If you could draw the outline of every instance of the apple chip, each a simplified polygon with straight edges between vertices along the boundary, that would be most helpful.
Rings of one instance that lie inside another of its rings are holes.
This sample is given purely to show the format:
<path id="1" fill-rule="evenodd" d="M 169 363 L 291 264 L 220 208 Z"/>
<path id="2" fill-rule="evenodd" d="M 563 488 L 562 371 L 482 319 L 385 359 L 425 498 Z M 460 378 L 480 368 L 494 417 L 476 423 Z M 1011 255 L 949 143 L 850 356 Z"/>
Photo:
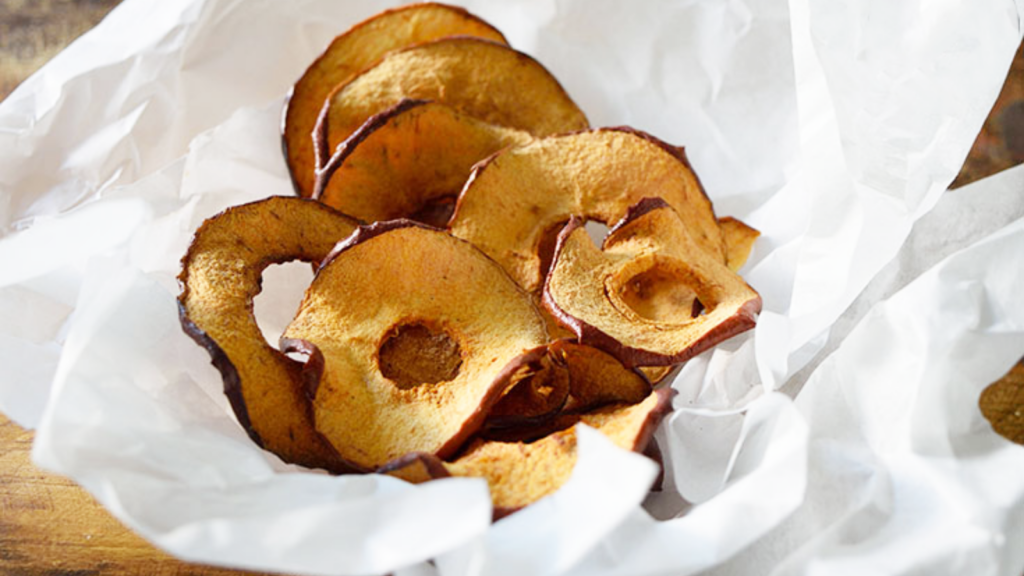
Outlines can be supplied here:
<path id="1" fill-rule="evenodd" d="M 442 227 L 447 224 L 455 198 L 468 177 L 474 164 L 506 146 L 526 143 L 533 138 L 527 132 L 490 124 L 462 114 L 440 103 L 407 99 L 370 119 L 339 147 L 318 175 L 313 197 L 343 212 L 368 222 L 401 218 L 407 218 Z"/>
<path id="2" fill-rule="evenodd" d="M 587 120 L 554 77 L 535 60 L 500 43 L 473 37 L 448 37 L 391 52 L 375 65 L 334 90 L 324 105 L 314 133 L 317 144 L 317 167 L 323 167 L 334 150 L 370 118 L 407 98 L 430 100 L 444 104 L 463 114 L 491 124 L 517 129 L 539 136 L 587 128 Z"/>
<path id="3" fill-rule="evenodd" d="M 331 447 L 315 432 L 309 405 L 302 386 L 302 365 L 266 343 L 253 315 L 253 299 L 261 290 L 261 274 L 269 265 L 295 260 L 317 262 L 325 258 L 337 242 L 350 234 L 358 225 L 352 219 L 314 201 L 295 198 L 272 197 L 255 203 L 233 207 L 208 220 L 198 229 L 183 260 L 178 301 L 180 319 L 185 332 L 209 352 L 224 381 L 224 390 L 239 422 L 255 442 L 288 462 L 339 473 L 348 470 Z"/>
<path id="4" fill-rule="evenodd" d="M 657 385 L 663 382 L 669 381 L 677 375 L 682 366 L 680 363 L 676 365 L 662 366 L 645 366 L 637 368 L 648 378 L 652 385 Z"/>
<path id="5" fill-rule="evenodd" d="M 701 248 L 680 216 L 668 203 L 658 198 L 640 200 L 609 233 L 601 250 L 597 248 L 586 233 L 581 219 L 574 217 L 559 235 L 553 263 L 545 282 L 543 300 L 551 313 L 577 334 L 580 342 L 606 350 L 627 366 L 662 366 L 680 363 L 726 339 L 752 327 L 761 308 L 761 298 L 744 281 L 717 258 Z"/>
<path id="6" fill-rule="evenodd" d="M 644 133 L 624 128 L 606 128 L 544 138 L 524 146 L 506 149 L 476 167 L 460 195 L 449 227 L 453 234 L 472 242 L 502 265 L 519 284 L 531 293 L 539 293 L 556 232 L 573 215 L 611 225 L 623 217 L 630 206 L 647 196 L 657 195 L 664 198 L 679 214 L 693 238 L 692 244 L 724 262 L 725 257 L 721 234 L 710 202 L 688 164 L 682 149 L 670 146 Z"/>
<path id="7" fill-rule="evenodd" d="M 570 375 L 568 370 L 555 362 L 557 358 L 549 353 L 549 345 L 544 345 L 528 352 L 515 359 L 507 369 L 512 374 L 505 392 L 492 408 L 487 416 L 485 427 L 489 429 L 503 429 L 535 426 L 551 420 L 559 413 L 568 400 L 570 391 Z"/>
<path id="8" fill-rule="evenodd" d="M 448 458 L 480 427 L 491 407 L 509 385 L 511 360 L 548 341 L 544 321 L 531 300 L 500 267 L 473 246 L 442 231 L 407 221 L 387 221 L 365 226 L 337 246 L 319 270 L 302 303 L 299 312 L 282 337 L 282 349 L 308 354 L 315 427 L 347 462 L 370 471 L 408 452 L 421 451 Z"/>
<path id="9" fill-rule="evenodd" d="M 568 479 L 576 462 L 576 428 L 567 428 L 531 443 L 484 441 L 475 441 L 455 462 L 445 463 L 428 454 L 409 454 L 386 465 L 379 471 L 414 482 L 449 476 L 482 477 L 488 482 L 494 507 L 494 518 L 503 517 L 557 491 Z M 646 449 L 657 426 L 666 413 L 670 412 L 672 391 L 665 389 L 650 393 L 643 401 L 635 404 L 610 406 L 578 417 L 578 421 L 597 429 L 619 447 L 642 453 Z"/>
<path id="10" fill-rule="evenodd" d="M 637 370 L 627 368 L 617 359 L 598 349 L 580 343 L 574 340 L 562 339 L 549 344 L 549 353 L 559 359 L 560 363 L 569 371 L 570 395 L 564 410 L 569 413 L 583 413 L 605 405 L 621 403 L 630 404 L 639 402 L 649 395 L 652 389 L 651 384 L 643 373 Z"/>
<path id="11" fill-rule="evenodd" d="M 754 241 L 760 236 L 760 232 L 737 219 L 732 217 L 723 217 L 718 220 L 725 246 L 726 258 L 726 263 L 730 270 L 737 272 L 745 264 L 752 249 Z M 682 365 L 642 367 L 638 369 L 645 374 L 652 384 L 656 384 L 673 379 L 680 369 Z M 699 306 L 695 313 L 700 314 Z"/>
<path id="12" fill-rule="evenodd" d="M 434 3 L 421 3 L 388 10 L 358 24 L 333 40 L 326 50 L 305 72 L 292 89 L 285 108 L 282 141 L 294 184 L 299 195 L 305 197 L 313 195 L 315 157 L 312 136 L 317 119 L 327 97 L 336 86 L 345 82 L 392 50 L 443 37 L 455 35 L 469 35 L 505 43 L 503 35 L 488 24 L 461 8 Z"/>
<path id="13" fill-rule="evenodd" d="M 641 401 L 651 392 L 652 386 L 642 372 L 624 367 L 618 360 L 604 352 L 569 339 L 559 339 L 522 355 L 512 362 L 519 368 L 510 366 L 513 375 L 508 389 L 491 410 L 485 424 L 485 437 L 524 440 L 536 438 L 574 424 L 576 420 L 562 420 L 561 424 L 551 422 L 559 416 L 583 413 L 605 405 L 621 403 L 630 404 Z"/>
<path id="14" fill-rule="evenodd" d="M 760 232 L 739 220 L 732 217 L 725 217 L 718 220 L 725 244 L 727 266 L 734 271 L 739 271 L 746 262 L 753 247 L 755 240 L 760 236 Z"/>

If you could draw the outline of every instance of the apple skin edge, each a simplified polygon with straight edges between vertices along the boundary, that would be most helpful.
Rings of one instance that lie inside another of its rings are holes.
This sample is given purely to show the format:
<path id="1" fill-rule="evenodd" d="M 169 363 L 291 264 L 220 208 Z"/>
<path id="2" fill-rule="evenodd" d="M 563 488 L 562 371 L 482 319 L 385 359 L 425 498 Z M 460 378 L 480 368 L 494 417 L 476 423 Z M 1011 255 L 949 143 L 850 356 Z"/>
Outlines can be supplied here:
<path id="1" fill-rule="evenodd" d="M 688 158 L 684 146 L 678 146 L 670 144 L 647 132 L 628 126 L 612 126 L 614 127 L 600 128 L 598 130 L 616 131 L 633 134 L 648 141 L 658 146 L 677 159 L 688 168 L 696 181 L 700 192 L 710 204 L 711 200 L 697 173 Z"/>
<path id="2" fill-rule="evenodd" d="M 219 344 L 189 318 L 185 304 L 179 299 L 177 303 L 179 318 L 183 331 L 210 355 L 212 364 L 222 376 L 224 393 L 239 423 L 254 443 L 261 448 L 265 448 L 263 440 L 253 427 L 249 416 L 248 409 L 242 396 L 240 379 L 236 368 Z"/>
<path id="3" fill-rule="evenodd" d="M 393 230 L 409 227 L 416 227 L 439 232 L 445 231 L 408 219 L 394 219 L 396 220 L 379 221 L 366 225 L 359 226 L 352 234 L 337 243 L 331 251 L 320 264 L 319 268 L 323 268 L 344 252 L 375 237 Z"/>
<path id="4" fill-rule="evenodd" d="M 346 238 L 338 242 L 330 253 L 321 261 L 319 268 L 325 266 L 340 254 L 356 245 L 392 230 L 408 227 L 415 227 L 451 235 L 447 230 L 429 225 L 418 221 L 403 218 L 399 219 L 374 222 L 360 226 Z M 452 236 L 452 237 L 473 247 L 479 254 L 504 272 L 503 268 L 492 258 L 469 242 L 460 238 Z M 525 297 L 530 297 L 526 292 L 519 288 Z M 509 281 L 515 284 L 511 277 L 505 274 Z"/>
<path id="5" fill-rule="evenodd" d="M 685 152 L 685 147 L 672 145 L 648 133 L 629 126 L 612 126 L 608 127 L 587 128 L 565 132 L 557 136 L 565 136 L 590 132 L 620 132 L 630 134 L 643 139 L 659 147 L 682 163 L 690 171 L 697 183 L 699 191 L 710 204 L 711 200 L 697 174 L 694 170 Z M 488 168 L 505 150 L 499 150 L 480 160 L 473 168 L 462 190 L 456 199 L 456 206 L 449 222 L 449 227 L 458 214 L 458 208 L 466 191 L 472 188 L 473 180 L 479 177 L 479 173 Z M 616 225 L 622 225 L 625 216 Z M 663 204 L 664 201 L 658 198 Z"/>
<path id="6" fill-rule="evenodd" d="M 330 180 L 334 174 L 357 147 L 361 143 L 393 118 L 411 109 L 429 103 L 429 100 L 405 98 L 392 107 L 372 116 L 363 123 L 360 128 L 338 145 L 333 153 L 329 150 L 328 141 L 326 114 L 327 108 L 325 107 L 318 119 L 313 135 L 316 158 L 316 169 L 315 182 L 312 194 L 312 199 L 320 199 Z"/>
<path id="7" fill-rule="evenodd" d="M 607 241 L 628 224 L 637 219 L 657 209 L 668 208 L 672 208 L 665 200 L 659 197 L 647 197 L 628 207 L 624 216 L 610 227 L 607 232 L 601 246 L 603 251 L 606 247 Z"/>

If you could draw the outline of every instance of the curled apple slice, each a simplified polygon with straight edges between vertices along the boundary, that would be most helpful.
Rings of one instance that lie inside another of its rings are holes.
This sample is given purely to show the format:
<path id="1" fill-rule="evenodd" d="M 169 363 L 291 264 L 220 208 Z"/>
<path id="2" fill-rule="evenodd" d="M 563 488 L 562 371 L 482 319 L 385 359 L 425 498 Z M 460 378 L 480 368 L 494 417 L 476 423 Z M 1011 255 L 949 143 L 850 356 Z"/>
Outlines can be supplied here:
<path id="1" fill-rule="evenodd" d="M 506 146 L 526 143 L 533 138 L 527 132 L 490 124 L 465 115 L 441 103 L 406 99 L 370 119 L 338 147 L 333 156 L 318 173 L 313 197 L 343 212 L 368 222 L 401 218 L 407 218 L 438 226 L 447 225 L 455 198 L 468 177 L 474 164 Z"/>
<path id="2" fill-rule="evenodd" d="M 533 439 L 574 424 L 575 420 L 560 419 L 558 423 L 551 423 L 562 415 L 573 414 L 578 415 L 609 404 L 631 404 L 641 401 L 651 392 L 652 386 L 642 372 L 625 367 L 615 358 L 602 351 L 569 339 L 559 339 L 519 357 L 513 362 L 520 364 L 519 368 L 510 368 L 514 374 L 510 386 L 488 415 L 484 434 L 489 440 L 495 438 L 524 440 Z"/>
<path id="3" fill-rule="evenodd" d="M 630 206 L 647 196 L 659 195 L 677 211 L 691 233 L 694 245 L 723 261 L 725 257 L 721 234 L 710 202 L 688 164 L 682 149 L 670 146 L 642 132 L 624 128 L 605 128 L 539 139 L 527 145 L 506 149 L 476 167 L 460 195 L 449 227 L 453 234 L 474 243 L 503 266 L 518 283 L 531 293 L 539 293 L 556 233 L 574 214 L 585 220 L 597 220 L 609 226 L 623 217 Z"/>
<path id="4" fill-rule="evenodd" d="M 523 426 L 532 427 L 550 420 L 560 412 L 569 398 L 570 390 L 570 374 L 568 370 L 556 362 L 557 358 L 549 353 L 549 345 L 544 345 L 528 352 L 513 360 L 509 368 L 512 375 L 509 380 L 509 384 L 502 396 L 490 410 L 485 423 L 486 429 L 500 429 L 517 428 Z"/>
<path id="5" fill-rule="evenodd" d="M 414 483 L 449 476 L 480 477 L 488 481 L 496 519 L 505 516 L 557 491 L 569 478 L 577 458 L 576 428 L 567 428 L 530 443 L 486 441 L 476 441 L 454 462 L 446 463 L 429 454 L 416 453 L 405 455 L 379 470 Z M 637 404 L 609 406 L 578 417 L 578 421 L 597 429 L 619 447 L 642 453 L 647 447 L 658 424 L 671 409 L 672 389 L 661 389 L 650 394 Z"/>
<path id="6" fill-rule="evenodd" d="M 481 426 L 492 405 L 509 385 L 511 359 L 548 341 L 545 324 L 533 302 L 500 267 L 473 246 L 442 231 L 407 221 L 388 221 L 362 227 L 337 246 L 318 271 L 295 317 L 282 338 L 282 349 L 309 355 L 310 386 L 315 426 L 347 462 L 370 471 L 403 454 L 417 450 L 448 458 Z"/>
<path id="7" fill-rule="evenodd" d="M 628 366 L 662 366 L 680 363 L 722 341 L 752 327 L 761 308 L 761 298 L 720 260 L 699 247 L 683 220 L 669 204 L 659 198 L 647 198 L 632 206 L 627 215 L 611 229 L 601 250 L 596 247 L 587 234 L 580 219 L 575 218 L 560 232 L 553 262 L 544 286 L 543 303 L 553 315 L 577 334 L 580 342 L 606 350 Z"/>
<path id="8" fill-rule="evenodd" d="M 584 413 L 609 404 L 633 404 L 639 402 L 649 395 L 652 389 L 651 383 L 642 372 L 626 367 L 615 358 L 600 350 L 580 343 L 574 340 L 562 339 L 549 344 L 549 354 L 556 357 L 569 373 L 570 393 L 564 411 L 570 413 Z"/>
<path id="9" fill-rule="evenodd" d="M 755 240 L 760 236 L 760 232 L 739 220 L 733 217 L 723 217 L 718 220 L 725 246 L 726 258 L 726 263 L 730 270 L 738 272 L 746 262 L 752 250 Z M 683 365 L 643 367 L 638 368 L 648 377 L 652 384 L 656 384 L 673 379 Z"/>
<path id="10" fill-rule="evenodd" d="M 358 226 L 354 220 L 312 200 L 273 197 L 264 200 L 231 208 L 207 220 L 197 231 L 183 260 L 180 276 L 181 292 L 178 298 L 179 314 L 184 331 L 209 352 L 224 381 L 224 390 L 239 422 L 255 442 L 288 462 L 339 473 L 348 470 L 331 447 L 315 432 L 309 405 L 302 386 L 302 365 L 266 343 L 253 315 L 253 299 L 261 290 L 261 274 L 269 265 L 295 260 L 318 262 L 326 257 L 337 242 L 350 234 Z"/>
<path id="11" fill-rule="evenodd" d="M 535 60 L 500 43 L 473 37 L 448 37 L 391 52 L 375 65 L 334 90 L 324 104 L 314 134 L 317 144 L 317 167 L 323 167 L 333 151 L 371 117 L 397 104 L 405 98 L 432 100 L 487 123 L 522 130 L 537 136 L 587 128 L 587 120 L 554 77 Z"/>
<path id="12" fill-rule="evenodd" d="M 503 35 L 487 23 L 461 8 L 435 3 L 420 3 L 388 10 L 358 24 L 333 40 L 322 55 L 313 62 L 292 89 L 285 107 L 282 136 L 282 142 L 295 187 L 300 196 L 309 197 L 313 193 L 315 160 L 312 136 L 317 119 L 327 97 L 336 86 L 345 82 L 392 50 L 443 37 L 455 35 L 470 35 L 505 44 Z"/>

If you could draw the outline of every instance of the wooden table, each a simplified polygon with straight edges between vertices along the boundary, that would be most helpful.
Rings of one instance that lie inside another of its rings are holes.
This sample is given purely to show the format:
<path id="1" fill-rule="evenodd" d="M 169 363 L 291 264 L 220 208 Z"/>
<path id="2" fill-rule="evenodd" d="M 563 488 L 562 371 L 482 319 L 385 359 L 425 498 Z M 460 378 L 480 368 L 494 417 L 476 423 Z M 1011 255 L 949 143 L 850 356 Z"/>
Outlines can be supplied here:
<path id="1" fill-rule="evenodd" d="M 80 576 L 98 574 L 135 574 L 151 576 L 179 576 L 256 574 L 185 564 L 156 549 L 118 523 L 84 491 L 66 479 L 38 470 L 30 461 L 29 455 L 33 434 L 18 427 L 0 413 L 0 573 L 24 576 Z M 120 0 L 0 0 L 0 99 L 6 97 L 15 86 L 70 42 L 98 22 Z M 1024 162 L 1024 59 L 1019 52 L 1010 77 L 956 184 L 961 185 Z M 988 389 L 981 399 L 983 412 L 993 421 L 998 431 L 1024 445 L 1024 364 L 1019 364 L 1008 376 Z"/>

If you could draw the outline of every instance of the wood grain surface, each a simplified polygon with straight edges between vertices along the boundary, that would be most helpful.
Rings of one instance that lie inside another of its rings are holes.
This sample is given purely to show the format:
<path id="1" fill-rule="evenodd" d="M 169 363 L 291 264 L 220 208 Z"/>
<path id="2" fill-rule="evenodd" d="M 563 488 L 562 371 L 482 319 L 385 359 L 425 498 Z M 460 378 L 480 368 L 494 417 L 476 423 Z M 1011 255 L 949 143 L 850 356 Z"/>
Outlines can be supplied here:
<path id="1" fill-rule="evenodd" d="M 23 576 L 77 576 L 115 574 L 165 576 L 234 575 L 254 573 L 187 564 L 170 557 L 126 529 L 86 493 L 66 479 L 39 470 L 29 461 L 33 434 L 18 427 L 0 413 L 0 574 Z M 0 99 L 80 34 L 93 27 L 119 0 L 0 0 Z M 1024 57 L 1018 53 L 1013 70 L 1000 98 L 955 185 L 961 185 L 1024 162 Z M 1024 445 L 1024 362 L 982 394 L 981 408 L 999 433 Z"/>
<path id="2" fill-rule="evenodd" d="M 23 576 L 88 576 L 97 575 L 182 576 L 256 574 L 187 564 L 163 553 L 127 529 L 96 503 L 90 495 L 69 480 L 41 471 L 32 464 L 29 457 L 33 435 L 0 415 L 0 574 Z"/>

